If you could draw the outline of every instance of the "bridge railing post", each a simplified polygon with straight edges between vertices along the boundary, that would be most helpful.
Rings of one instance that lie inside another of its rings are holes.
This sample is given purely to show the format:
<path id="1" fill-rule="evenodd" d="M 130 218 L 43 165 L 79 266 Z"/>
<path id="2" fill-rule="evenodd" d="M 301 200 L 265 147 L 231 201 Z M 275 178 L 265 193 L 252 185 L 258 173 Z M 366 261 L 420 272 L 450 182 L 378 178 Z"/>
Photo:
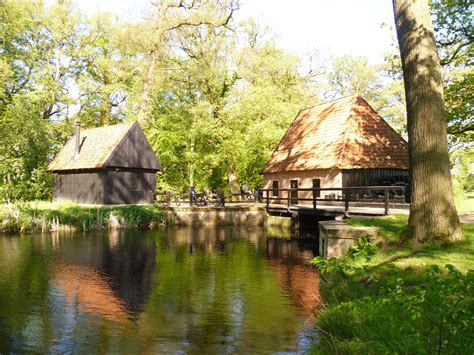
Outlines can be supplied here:
<path id="1" fill-rule="evenodd" d="M 312 192 L 313 208 L 315 211 L 316 209 L 316 189 L 313 188 Z"/>
<path id="2" fill-rule="evenodd" d="M 384 203 L 385 211 L 385 215 L 388 215 L 389 213 L 389 192 L 388 188 L 385 188 L 384 191 Z"/>
<path id="3" fill-rule="evenodd" d="M 287 206 L 289 210 L 291 203 L 291 190 L 289 189 L 287 189 Z"/>
<path id="4" fill-rule="evenodd" d="M 221 207 L 225 207 L 225 193 L 223 192 L 221 192 L 220 197 L 220 201 Z"/>
<path id="5" fill-rule="evenodd" d="M 344 200 L 345 206 L 344 212 L 346 216 L 348 215 L 349 205 L 349 193 L 347 190 L 343 192 L 344 196 Z"/>
<path id="6" fill-rule="evenodd" d="M 269 196 L 269 190 L 266 190 L 266 208 L 268 209 L 270 201 Z"/>

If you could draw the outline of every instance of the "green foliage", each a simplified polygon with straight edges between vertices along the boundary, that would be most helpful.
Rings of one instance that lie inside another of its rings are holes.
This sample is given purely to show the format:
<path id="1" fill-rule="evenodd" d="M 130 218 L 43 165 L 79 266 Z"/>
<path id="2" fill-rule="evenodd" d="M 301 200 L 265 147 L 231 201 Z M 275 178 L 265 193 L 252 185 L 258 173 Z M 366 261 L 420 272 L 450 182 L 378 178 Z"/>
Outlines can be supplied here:
<path id="1" fill-rule="evenodd" d="M 354 57 L 347 55 L 339 57 L 335 56 L 331 57 L 331 70 L 327 75 L 329 83 L 329 87 L 339 95 L 344 96 L 358 94 L 370 100 L 380 91 L 381 87 L 380 77 L 377 73 L 376 67 L 369 65 L 367 57 Z"/>
<path id="2" fill-rule="evenodd" d="M 469 193 L 474 192 L 474 171 L 472 171 L 472 167 L 474 163 L 474 150 L 469 148 L 465 149 L 458 149 L 452 154 L 454 162 L 453 181 L 454 188 L 457 198 L 465 198 Z"/>
<path id="3" fill-rule="evenodd" d="M 355 259 L 370 261 L 375 254 L 375 247 L 365 238 L 361 238 L 345 258 L 325 260 L 319 257 L 312 260 L 312 264 L 318 268 L 324 277 L 322 286 L 324 299 L 330 304 L 319 313 L 318 326 L 321 331 L 321 342 L 314 351 L 318 353 L 345 353 L 356 354 L 361 352 L 370 354 L 389 353 L 461 353 L 474 346 L 474 338 L 470 330 L 474 324 L 474 270 L 463 274 L 452 265 L 446 265 L 447 273 L 443 273 L 439 266 L 433 265 L 419 274 L 416 284 L 399 268 L 392 263 L 386 265 L 385 271 L 381 273 L 379 267 L 366 264 L 354 265 Z"/>
<path id="4" fill-rule="evenodd" d="M 472 143 L 474 140 L 474 109 L 471 102 L 474 102 L 474 69 L 470 67 L 465 69 L 463 68 L 453 70 L 448 77 L 449 79 L 445 86 L 445 102 L 447 110 L 448 132 L 451 138 L 451 144 L 463 145 L 472 151 Z"/>
<path id="5" fill-rule="evenodd" d="M 356 243 L 350 247 L 346 255 L 341 259 L 333 257 L 327 259 L 320 256 L 314 257 L 310 262 L 310 264 L 318 268 L 322 275 L 335 272 L 343 274 L 347 276 L 355 272 L 358 272 L 362 270 L 366 270 L 363 266 L 359 266 L 361 261 L 370 261 L 376 252 L 377 248 L 372 242 L 371 236 L 364 236 L 358 237 Z"/>
<path id="6" fill-rule="evenodd" d="M 352 259 L 356 260 L 360 260 L 362 259 L 366 261 L 370 261 L 376 252 L 376 246 L 372 242 L 371 236 L 366 236 L 364 237 L 359 237 L 355 245 L 350 248 L 348 252 L 348 256 Z"/>
<path id="7" fill-rule="evenodd" d="M 45 172 L 48 161 L 56 152 L 58 140 L 63 143 L 61 137 L 65 135 L 59 128 L 64 127 L 56 121 L 65 117 L 70 101 L 68 87 L 78 64 L 76 60 L 77 42 L 74 35 L 78 25 L 79 17 L 68 1 L 45 8 L 42 3 L 26 1 L 2 1 L 0 5 L 0 37 L 2 41 L 0 67 L 0 199 L 10 201 L 49 197 L 51 189 L 51 176 Z"/>
<path id="8" fill-rule="evenodd" d="M 346 220 L 347 223 L 354 226 L 368 226 L 379 227 L 381 236 L 383 237 L 385 241 L 395 243 L 399 242 L 399 238 L 404 229 L 406 228 L 408 216 L 399 214 L 400 215 L 390 215 L 382 218 L 378 218 L 362 219 L 353 218 Z"/>
<path id="9" fill-rule="evenodd" d="M 183 191 L 194 185 L 199 189 L 206 187 L 229 189 L 231 179 L 234 189 L 240 182 L 254 188 L 262 182 L 259 172 L 296 112 L 307 103 L 307 78 L 299 74 L 300 60 L 275 46 L 252 19 L 238 24 L 234 19 L 234 11 L 239 7 L 233 0 L 194 2 L 183 6 L 167 1 L 158 1 L 154 12 L 145 20 L 135 23 L 128 23 L 107 13 L 88 18 L 84 17 L 69 0 L 46 5 L 40 2 L 6 0 L 0 3 L 1 38 L 0 85 L 0 201 L 15 201 L 50 197 L 51 178 L 45 171 L 47 164 L 73 132 L 73 121 L 80 120 L 84 127 L 108 125 L 127 120 L 139 119 L 165 168 L 159 179 L 159 187 L 168 190 Z"/>
<path id="10" fill-rule="evenodd" d="M 322 330 L 322 341 L 318 352 L 368 353 L 372 354 L 385 353 L 463 353 L 474 346 L 474 340 L 471 329 L 474 325 L 474 272 L 461 273 L 451 265 L 447 265 L 448 274 L 442 272 L 438 267 L 431 267 L 422 274 L 424 282 L 421 286 L 406 285 L 402 278 L 393 276 L 373 295 L 366 295 L 361 298 L 342 302 L 321 312 L 318 325 Z"/>
<path id="11" fill-rule="evenodd" d="M 431 6 L 435 35 L 441 61 L 445 71 L 445 102 L 447 111 L 448 131 L 451 145 L 455 148 L 468 146 L 472 146 L 472 142 L 474 138 L 474 115 L 472 106 L 474 81 L 473 77 L 474 73 L 472 68 L 474 48 L 473 33 L 473 5 L 471 0 L 431 0 Z"/>
<path id="12" fill-rule="evenodd" d="M 318 103 L 319 98 L 329 99 L 345 95 L 360 94 L 367 98 L 372 106 L 401 133 L 406 132 L 403 85 L 399 77 L 386 75 L 400 63 L 394 57 L 382 66 L 372 65 L 364 57 L 332 56 L 327 66 L 312 63 L 308 74 L 303 74 L 302 60 L 277 47 L 272 34 L 251 18 L 238 23 L 234 18 L 238 5 L 234 0 L 197 2 L 184 6 L 164 0 L 156 2 L 156 10 L 145 20 L 131 24 L 109 14 L 100 14 L 86 19 L 71 1 L 39 2 L 7 0 L 0 2 L 0 157 L 0 201 L 48 199 L 51 193 L 51 176 L 45 172 L 48 163 L 73 132 L 74 121 L 80 119 L 84 127 L 97 126 L 138 119 L 142 125 L 165 169 L 158 179 L 158 187 L 164 190 L 184 191 L 194 184 L 197 188 L 237 189 L 239 184 L 255 188 L 261 184 L 260 171 L 299 109 Z M 466 30 L 470 8 L 466 0 L 435 0 L 432 5 L 440 43 L 450 61 L 446 85 L 446 95 L 451 143 L 456 146 L 468 146 L 472 140 L 472 72 L 469 63 L 472 44 Z M 460 38 L 460 43 L 452 43 L 452 38 Z"/>
<path id="13" fill-rule="evenodd" d="M 430 245 L 418 250 L 411 248 L 385 246 L 377 249 L 367 240 L 361 239 L 343 259 L 327 259 L 315 258 L 312 262 L 321 272 L 321 294 L 327 306 L 320 311 L 317 325 L 320 329 L 321 343 L 314 349 L 316 353 L 347 353 L 351 354 L 366 353 L 370 354 L 389 353 L 463 353 L 474 346 L 474 339 L 471 330 L 474 324 L 474 261 L 470 256 L 474 247 L 474 229 L 465 225 L 465 233 L 470 241 L 441 245 Z M 382 237 L 394 240 L 393 234 L 403 229 L 407 218 L 396 216 L 389 218 L 355 220 L 350 224 L 380 226 Z M 438 266 L 444 262 L 445 268 Z M 435 261 L 435 265 L 427 266 Z M 452 262 L 460 266 L 455 267 Z"/>
<path id="14" fill-rule="evenodd" d="M 356 57 L 346 55 L 342 56 L 332 56 L 330 59 L 330 65 L 323 76 L 327 89 L 324 95 L 325 97 L 332 98 L 339 96 L 360 95 L 365 98 L 382 117 L 398 132 L 406 135 L 407 130 L 406 126 L 405 97 L 402 77 L 398 73 L 401 69 L 401 62 L 392 56 L 389 56 L 383 65 L 371 65 L 366 57 Z M 396 65 L 396 69 L 392 68 Z"/>
<path id="15" fill-rule="evenodd" d="M 238 33 L 226 27 L 210 28 L 205 26 L 193 32 L 185 29 L 179 32 L 176 45 L 183 50 L 170 58 L 169 65 L 177 69 L 163 74 L 162 79 L 165 84 L 156 94 L 152 114 L 149 118 L 147 133 L 165 168 L 162 185 L 179 191 L 186 190 L 191 184 L 200 189 L 205 187 L 216 188 L 228 188 L 233 177 L 240 184 L 256 187 L 262 182 L 259 172 L 283 134 L 290 121 L 308 98 L 305 89 L 308 80 L 298 73 L 299 59 L 281 50 L 271 40 L 255 39 L 252 31 L 259 31 L 257 24 L 249 27 L 246 21 L 242 26 L 234 25 L 235 29 L 246 31 L 244 43 L 239 44 Z"/>
<path id="16" fill-rule="evenodd" d="M 473 43 L 473 32 L 472 28 L 473 22 L 473 5 L 471 1 L 467 0 L 431 0 L 431 7 L 436 38 L 440 53 L 442 64 L 460 64 L 468 66 L 472 65 Z"/>
<path id="17" fill-rule="evenodd" d="M 36 198 L 40 199 L 49 197 L 52 180 L 50 175 L 45 173 L 44 169 L 47 163 L 47 156 L 51 149 L 48 143 L 51 139 L 51 127 L 41 118 L 41 95 L 31 94 L 16 96 L 12 102 L 5 110 L 0 119 L 0 162 L 0 200 L 22 200 Z"/>

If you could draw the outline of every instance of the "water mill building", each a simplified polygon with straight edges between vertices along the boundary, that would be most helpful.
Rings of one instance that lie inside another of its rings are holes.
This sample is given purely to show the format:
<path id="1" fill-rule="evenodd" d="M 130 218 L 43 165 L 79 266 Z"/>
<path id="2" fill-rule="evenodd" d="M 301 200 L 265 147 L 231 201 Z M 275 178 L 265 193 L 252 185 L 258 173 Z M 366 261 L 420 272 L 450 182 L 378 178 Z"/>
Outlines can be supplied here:
<path id="1" fill-rule="evenodd" d="M 409 165 L 408 144 L 361 96 L 350 96 L 312 107 L 304 109 L 299 112 L 262 170 L 264 189 L 293 188 L 333 188 L 363 186 L 398 185 L 408 184 Z M 341 196 L 324 196 L 335 193 L 322 191 L 321 198 L 337 198 Z M 278 197 L 278 192 L 274 191 L 273 197 Z"/>

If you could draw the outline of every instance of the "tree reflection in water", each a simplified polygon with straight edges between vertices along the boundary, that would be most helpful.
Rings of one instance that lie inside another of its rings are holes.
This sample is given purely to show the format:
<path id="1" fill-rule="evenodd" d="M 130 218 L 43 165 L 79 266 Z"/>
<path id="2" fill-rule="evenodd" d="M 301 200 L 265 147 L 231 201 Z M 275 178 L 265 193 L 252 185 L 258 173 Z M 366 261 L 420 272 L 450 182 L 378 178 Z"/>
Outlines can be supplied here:
<path id="1" fill-rule="evenodd" d="M 316 336 L 312 327 L 305 326 L 305 321 L 312 318 L 313 310 L 319 302 L 317 274 L 306 263 L 313 255 L 314 245 L 296 240 L 267 238 L 263 229 L 207 228 L 177 228 L 151 232 L 128 231 L 99 234 L 23 237 L 15 239 L 0 239 L 0 267 L 8 267 L 9 273 L 17 275 L 24 288 L 42 282 L 43 286 L 33 299 L 44 307 L 35 307 L 26 299 L 12 301 L 10 293 L 19 285 L 5 279 L 0 281 L 0 300 L 17 308 L 24 307 L 28 310 L 8 312 L 0 320 L 0 326 L 9 329 L 6 340 L 0 343 L 0 352 L 25 350 L 42 351 L 171 352 L 181 351 L 207 353 L 218 353 L 231 351 L 246 352 L 303 351 L 308 342 Z M 44 271 L 43 278 L 32 279 L 24 276 L 36 265 Z M 22 257 L 13 259 L 8 250 L 21 250 Z M 4 314 L 3 307 L 4 303 L 0 303 L 0 314 Z"/>

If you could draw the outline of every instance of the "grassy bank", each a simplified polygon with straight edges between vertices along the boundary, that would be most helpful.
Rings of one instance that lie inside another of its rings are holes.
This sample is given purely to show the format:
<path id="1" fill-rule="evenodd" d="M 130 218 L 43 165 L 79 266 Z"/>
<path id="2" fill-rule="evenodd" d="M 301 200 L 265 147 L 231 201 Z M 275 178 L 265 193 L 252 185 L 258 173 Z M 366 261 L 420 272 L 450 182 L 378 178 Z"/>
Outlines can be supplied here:
<path id="1" fill-rule="evenodd" d="M 400 232 L 406 227 L 407 216 L 391 216 L 374 219 L 349 220 L 350 224 L 361 226 L 376 226 L 380 228 L 381 239 L 375 244 L 361 240 L 344 259 L 315 260 L 322 273 L 321 292 L 326 307 L 319 313 L 318 326 L 321 330 L 321 344 L 314 349 L 316 353 L 378 354 L 383 353 L 414 353 L 421 354 L 442 353 L 471 354 L 474 348 L 474 251 L 474 225 L 463 225 L 467 237 L 465 241 L 443 245 L 433 244 L 415 248 L 398 244 Z"/>
<path id="2" fill-rule="evenodd" d="M 148 228 L 152 228 L 162 222 L 163 218 L 158 206 L 150 205 L 126 205 L 109 207 L 101 206 L 86 206 L 69 203 L 32 202 L 4 205 L 0 205 L 0 232 L 9 233 L 32 233 L 56 231 L 97 230 L 111 228 L 138 228 L 143 229 Z"/>

